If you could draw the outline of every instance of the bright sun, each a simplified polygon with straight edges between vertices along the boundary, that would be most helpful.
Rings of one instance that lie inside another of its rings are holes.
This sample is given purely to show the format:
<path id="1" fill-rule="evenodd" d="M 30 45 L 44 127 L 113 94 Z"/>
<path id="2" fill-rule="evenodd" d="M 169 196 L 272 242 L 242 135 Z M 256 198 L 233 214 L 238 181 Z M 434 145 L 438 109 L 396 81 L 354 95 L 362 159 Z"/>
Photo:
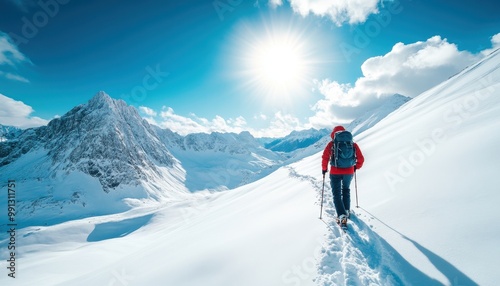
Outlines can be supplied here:
<path id="1" fill-rule="evenodd" d="M 297 44 L 286 40 L 287 39 L 271 39 L 267 42 L 262 43 L 256 47 L 253 57 L 253 71 L 260 82 L 262 84 L 273 90 L 284 92 L 290 87 L 294 86 L 303 76 L 305 71 L 305 64 Z"/>
<path id="2" fill-rule="evenodd" d="M 263 97 L 268 101 L 280 102 L 284 99 L 290 100 L 297 96 L 304 95 L 307 86 L 310 81 L 310 48 L 308 48 L 308 39 L 304 37 L 304 32 L 291 25 L 279 25 L 276 23 L 263 23 L 263 26 L 245 26 L 246 30 L 240 33 L 240 49 L 238 51 L 243 61 L 243 66 L 241 76 L 243 76 L 245 85 L 251 89 L 252 93 Z"/>

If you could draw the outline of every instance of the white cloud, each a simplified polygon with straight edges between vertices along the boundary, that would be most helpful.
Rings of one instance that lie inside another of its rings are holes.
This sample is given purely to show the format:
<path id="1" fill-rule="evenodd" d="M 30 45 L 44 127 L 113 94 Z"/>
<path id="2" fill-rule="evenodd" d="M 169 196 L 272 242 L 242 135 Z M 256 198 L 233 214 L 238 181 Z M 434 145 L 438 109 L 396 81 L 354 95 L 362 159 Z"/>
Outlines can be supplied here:
<path id="1" fill-rule="evenodd" d="M 334 125 L 341 124 L 347 124 L 358 116 L 359 116 L 361 112 L 359 99 L 355 98 L 353 93 L 354 89 L 348 84 L 340 84 L 337 82 L 326 79 L 321 81 L 317 81 L 318 89 L 324 96 L 325 98 L 320 100 L 313 105 L 312 110 L 316 113 L 309 118 L 309 125 L 316 128 L 330 128 Z"/>
<path id="2" fill-rule="evenodd" d="M 254 115 L 253 119 L 254 118 L 256 120 L 267 120 L 268 117 L 266 117 L 268 116 L 262 113 L 261 113 L 257 115 Z"/>
<path id="3" fill-rule="evenodd" d="M 10 38 L 6 33 L 0 32 L 0 66 L 4 66 L 6 65 L 15 68 L 18 64 L 23 63 L 32 63 L 24 54 L 20 52 L 15 44 L 13 44 Z M 19 75 L 12 73 L 13 72 L 0 71 L 0 76 L 4 77 L 8 79 L 13 80 L 24 82 L 30 82 L 27 79 Z"/>
<path id="4" fill-rule="evenodd" d="M 168 128 L 182 135 L 189 134 L 189 133 L 206 132 L 204 126 L 194 121 L 193 119 L 175 114 L 174 110 L 169 107 L 164 107 L 160 114 L 161 118 L 161 122 L 158 123 L 159 127 Z"/>
<path id="5" fill-rule="evenodd" d="M 280 6 L 284 3 L 283 2 L 282 0 L 269 0 L 269 5 L 274 8 L 278 6 Z"/>
<path id="6" fill-rule="evenodd" d="M 152 109 L 148 107 L 142 106 L 140 106 L 139 109 L 140 111 L 149 116 L 155 117 L 156 115 L 157 117 L 157 113 Z"/>
<path id="7" fill-rule="evenodd" d="M 49 122 L 47 120 L 37 117 L 32 117 L 30 116 L 34 111 L 32 107 L 27 105 L 20 101 L 17 101 L 4 95 L 0 94 L 0 124 L 9 126 L 13 126 L 21 128 L 26 128 L 42 126 L 47 124 Z"/>
<path id="8" fill-rule="evenodd" d="M 500 33 L 497 34 L 493 36 L 492 35 L 491 41 L 493 45 L 494 48 L 500 48 Z"/>
<path id="9" fill-rule="evenodd" d="M 333 123 L 344 124 L 358 117 L 368 110 L 373 108 L 380 104 L 385 97 L 395 94 L 401 94 L 406 96 L 413 97 L 436 85 L 462 70 L 464 68 L 480 59 L 482 55 L 474 55 L 467 51 L 459 51 L 456 45 L 438 36 L 434 36 L 425 41 L 408 44 L 398 43 L 394 45 L 391 51 L 384 55 L 367 59 L 361 66 L 363 76 L 356 81 L 354 85 L 340 83 L 327 79 L 316 81 L 317 88 L 324 97 L 313 106 L 314 115 L 308 120 L 313 127 L 322 127 L 329 126 Z"/>
<path id="10" fill-rule="evenodd" d="M 498 33 L 491 37 L 491 41 L 492 47 L 491 49 L 487 49 L 481 52 L 484 56 L 488 55 L 495 50 L 500 48 L 500 33 Z"/>
<path id="11" fill-rule="evenodd" d="M 423 42 L 421 41 L 406 45 L 402 43 L 397 43 L 390 52 L 383 56 L 374 57 L 365 61 L 361 67 L 364 76 L 355 83 L 359 93 L 366 94 L 374 94 L 378 96 L 386 94 L 390 94 L 399 93 L 408 96 L 413 97 L 433 86 L 445 80 L 452 75 L 460 71 L 467 66 L 479 60 L 481 56 L 472 54 L 467 51 L 459 51 L 456 45 L 447 41 L 439 36 L 434 36 Z"/>
<path id="12" fill-rule="evenodd" d="M 378 6 L 379 0 L 338 0 L 334 1 L 330 0 L 289 0 L 290 5 L 296 13 L 306 16 L 312 14 L 323 17 L 328 17 L 339 26 L 345 23 L 353 24 L 365 22 L 369 15 L 379 13 Z M 269 2 L 271 6 L 278 6 L 283 4 L 283 1 L 277 0 L 270 0 Z"/>
<path id="13" fill-rule="evenodd" d="M 304 129 L 299 119 L 292 115 L 288 114 L 283 114 L 280 110 L 274 114 L 274 117 L 270 120 L 269 127 L 265 128 L 261 130 L 252 132 L 252 134 L 256 134 L 256 136 L 261 137 L 282 137 L 287 135 L 294 130 Z"/>
<path id="14" fill-rule="evenodd" d="M 341 84 L 335 81 L 331 81 L 327 79 L 320 81 L 314 81 L 318 88 L 319 92 L 325 96 L 325 100 L 339 106 L 355 106 L 359 105 L 359 99 L 354 97 L 353 95 L 348 93 L 352 90 L 351 84 Z"/>
<path id="15" fill-rule="evenodd" d="M 248 131 L 257 137 L 280 137 L 285 136 L 294 130 L 305 129 L 299 119 L 289 114 L 285 114 L 281 112 L 277 112 L 271 117 L 261 114 L 253 118 L 260 121 L 265 121 L 268 126 L 258 130 L 248 127 L 248 123 L 244 117 L 240 116 L 233 118 L 226 119 L 218 115 L 211 119 L 200 117 L 192 113 L 188 117 L 179 115 L 170 107 L 164 107 L 159 114 L 150 108 L 142 106 L 140 109 L 142 113 L 146 115 L 144 118 L 151 124 L 157 125 L 162 128 L 167 128 L 182 135 L 193 133 L 229 132 L 238 133 L 244 131 Z"/>
<path id="16" fill-rule="evenodd" d="M 147 107 L 141 106 L 140 111 L 148 116 L 144 117 L 149 123 L 154 124 L 163 128 L 167 128 L 182 135 L 193 133 L 229 132 L 233 132 L 238 133 L 247 130 L 246 126 L 247 124 L 246 120 L 241 116 L 234 118 L 225 119 L 217 114 L 212 120 L 206 118 L 200 117 L 192 113 L 187 117 L 176 114 L 172 108 L 164 106 L 162 110 L 159 114 L 159 118 L 155 118 L 158 114 L 152 109 Z"/>
<path id="17" fill-rule="evenodd" d="M 227 120 L 228 124 L 229 124 L 236 127 L 243 127 L 247 125 L 247 123 L 244 117 L 240 116 L 234 119 L 229 119 Z"/>

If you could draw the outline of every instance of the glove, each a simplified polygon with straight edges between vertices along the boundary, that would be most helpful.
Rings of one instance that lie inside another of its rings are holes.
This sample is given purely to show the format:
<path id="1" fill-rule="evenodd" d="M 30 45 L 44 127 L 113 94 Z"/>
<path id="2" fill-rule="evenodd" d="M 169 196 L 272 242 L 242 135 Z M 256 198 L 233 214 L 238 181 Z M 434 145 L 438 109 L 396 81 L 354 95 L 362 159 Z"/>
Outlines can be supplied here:
<path id="1" fill-rule="evenodd" d="M 354 167 L 354 171 L 355 171 L 361 168 L 360 166 L 356 165 Z"/>
<path id="2" fill-rule="evenodd" d="M 327 172 L 327 170 L 322 170 L 323 177 Z"/>

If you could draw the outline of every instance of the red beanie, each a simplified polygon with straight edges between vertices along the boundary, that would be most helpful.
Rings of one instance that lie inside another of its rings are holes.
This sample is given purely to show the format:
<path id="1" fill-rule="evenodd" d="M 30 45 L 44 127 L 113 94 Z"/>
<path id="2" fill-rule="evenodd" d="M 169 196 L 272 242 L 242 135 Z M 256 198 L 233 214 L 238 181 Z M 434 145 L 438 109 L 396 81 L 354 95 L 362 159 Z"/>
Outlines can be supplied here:
<path id="1" fill-rule="evenodd" d="M 334 128 L 331 134 L 331 138 L 333 139 L 336 132 L 343 131 L 346 129 L 343 126 L 339 125 L 335 127 Z"/>

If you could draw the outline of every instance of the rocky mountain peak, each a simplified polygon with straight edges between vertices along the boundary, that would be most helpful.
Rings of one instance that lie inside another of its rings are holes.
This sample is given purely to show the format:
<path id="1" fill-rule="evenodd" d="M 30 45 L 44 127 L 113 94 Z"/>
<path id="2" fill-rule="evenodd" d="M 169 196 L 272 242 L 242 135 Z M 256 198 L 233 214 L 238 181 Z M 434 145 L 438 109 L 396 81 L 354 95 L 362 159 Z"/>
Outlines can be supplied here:
<path id="1" fill-rule="evenodd" d="M 78 170 L 99 179 L 104 190 L 108 192 L 122 184 L 134 184 L 142 180 L 147 180 L 148 172 L 159 173 L 158 166 L 172 167 L 174 163 L 173 157 L 148 123 L 140 117 L 136 109 L 128 105 L 122 100 L 115 100 L 105 93 L 101 91 L 85 104 L 79 105 L 62 116 L 51 121 L 48 125 L 35 129 L 30 133 L 26 133 L 19 143 L 11 144 L 6 152 L 10 158 L 3 158 L 4 164 L 14 161 L 18 157 L 31 150 L 42 149 L 47 150 L 47 154 L 53 162 L 53 172 Z"/>
<path id="2" fill-rule="evenodd" d="M 103 91 L 99 91 L 85 106 L 89 109 L 94 110 L 102 110 L 104 109 L 118 111 L 121 109 L 126 109 L 131 108 L 122 100 L 118 100 L 111 98 L 108 94 Z"/>

